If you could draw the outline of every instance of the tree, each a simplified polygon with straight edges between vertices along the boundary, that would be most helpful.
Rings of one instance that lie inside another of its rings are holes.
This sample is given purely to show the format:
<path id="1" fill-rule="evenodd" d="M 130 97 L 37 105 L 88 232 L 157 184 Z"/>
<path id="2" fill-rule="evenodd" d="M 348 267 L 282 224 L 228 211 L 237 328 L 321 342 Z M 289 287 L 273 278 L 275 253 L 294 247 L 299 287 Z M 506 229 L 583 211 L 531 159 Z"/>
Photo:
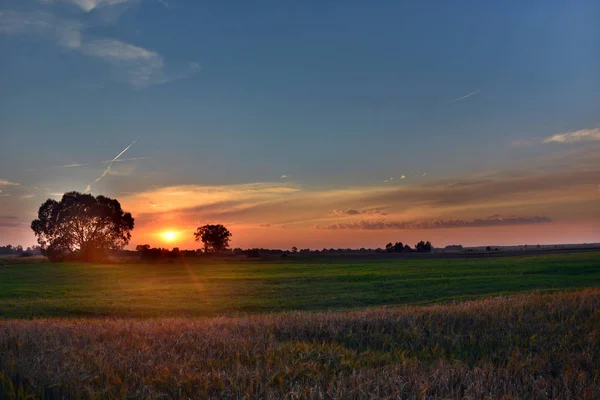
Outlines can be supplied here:
<path id="1" fill-rule="evenodd" d="M 427 242 L 421 241 L 415 245 L 415 248 L 417 252 L 431 252 L 432 248 L 432 244 L 428 241 Z"/>
<path id="2" fill-rule="evenodd" d="M 52 261 L 58 261 L 70 255 L 76 255 L 85 260 L 90 261 L 104 258 L 110 250 L 119 250 L 129 243 L 134 225 L 134 220 L 131 214 L 123 211 L 118 201 L 101 195 L 95 197 L 90 194 L 84 194 L 73 191 L 64 194 L 60 202 L 50 198 L 40 206 L 37 219 L 32 222 L 31 227 L 44 254 Z"/>
<path id="3" fill-rule="evenodd" d="M 204 252 L 219 252 L 224 250 L 229 247 L 229 242 L 232 235 L 230 231 L 224 226 L 220 224 L 216 225 L 208 225 L 208 224 L 198 228 L 194 235 L 196 241 L 202 241 L 204 244 Z"/>
<path id="4" fill-rule="evenodd" d="M 387 244 L 386 245 L 386 252 L 391 253 L 391 252 L 395 252 L 396 253 L 405 251 L 404 246 L 402 242 L 395 242 L 395 244 L 392 244 L 391 242 Z"/>
<path id="5" fill-rule="evenodd" d="M 292 253 L 296 253 L 298 252 L 298 248 L 294 246 L 291 250 L 292 250 Z"/>
<path id="6" fill-rule="evenodd" d="M 137 245 L 136 247 L 136 251 L 139 252 L 143 252 L 147 251 L 151 249 L 151 246 L 147 244 L 143 245 Z"/>

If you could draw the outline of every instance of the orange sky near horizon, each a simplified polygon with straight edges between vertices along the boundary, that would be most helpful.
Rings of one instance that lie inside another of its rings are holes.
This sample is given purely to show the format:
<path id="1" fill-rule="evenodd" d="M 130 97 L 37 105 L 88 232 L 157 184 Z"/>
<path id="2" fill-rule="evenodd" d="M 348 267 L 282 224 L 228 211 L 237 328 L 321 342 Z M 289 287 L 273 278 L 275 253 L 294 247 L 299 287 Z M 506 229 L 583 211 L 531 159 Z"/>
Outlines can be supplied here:
<path id="1" fill-rule="evenodd" d="M 247 227 L 234 225 L 229 227 L 233 234 L 231 244 L 231 248 L 270 248 L 289 249 L 293 246 L 318 250 L 325 248 L 384 248 L 386 243 L 400 241 L 413 247 L 420 240 L 430 240 L 437 248 L 453 244 L 461 244 L 467 246 L 499 246 L 552 244 L 598 243 L 600 239 L 594 240 L 600 232 L 596 223 L 584 223 L 574 224 L 570 223 L 550 222 L 543 230 L 538 226 L 530 225 L 508 226 L 492 228 L 466 228 L 410 230 L 390 229 L 369 231 L 366 235 L 364 231 L 354 230 L 333 231 L 309 228 Z M 136 232 L 128 248 L 134 248 L 139 244 L 149 244 L 154 247 L 189 249 L 202 249 L 202 244 L 194 241 L 193 229 L 166 228 L 163 232 L 159 228 Z M 164 238 L 165 232 L 175 232 L 176 236 L 173 240 Z M 564 241 L 565 235 L 572 240 Z"/>
<path id="2" fill-rule="evenodd" d="M 131 212 L 136 220 L 129 249 L 141 243 L 159 247 L 194 249 L 203 247 L 194 241 L 193 233 L 199 225 L 222 223 L 233 233 L 231 246 L 245 248 L 259 247 L 288 249 L 292 247 L 317 249 L 328 248 L 378 248 L 391 241 L 400 241 L 412 245 L 421 240 L 430 240 L 436 246 L 459 244 L 467 246 L 600 242 L 600 167 L 595 156 L 600 154 L 600 148 L 584 157 L 566 158 L 574 163 L 570 168 L 558 170 L 551 165 L 528 169 L 496 171 L 455 178 L 432 178 L 392 185 L 381 183 L 368 186 L 346 187 L 318 187 L 292 182 L 271 182 L 224 185 L 200 185 L 194 184 L 153 187 L 147 190 L 107 195 L 118 199 L 125 211 Z M 38 197 L 7 203 L 13 197 L 0 197 L 0 201 L 12 206 L 5 215 L 1 232 L 0 242 L 29 246 L 36 243 L 29 226 L 42 199 Z M 18 185 L 4 186 L 4 190 L 16 193 L 24 188 Z M 60 199 L 59 192 L 52 197 Z"/>

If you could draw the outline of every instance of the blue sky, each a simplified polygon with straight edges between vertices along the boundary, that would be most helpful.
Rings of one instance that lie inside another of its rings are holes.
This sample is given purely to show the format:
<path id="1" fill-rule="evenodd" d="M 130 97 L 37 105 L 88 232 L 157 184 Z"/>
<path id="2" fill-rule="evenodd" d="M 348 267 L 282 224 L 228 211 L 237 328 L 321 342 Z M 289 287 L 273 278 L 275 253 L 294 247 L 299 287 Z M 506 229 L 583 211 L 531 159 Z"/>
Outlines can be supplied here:
<path id="1" fill-rule="evenodd" d="M 196 187 L 224 188 L 251 183 L 297 188 L 301 194 L 339 192 L 352 188 L 413 190 L 470 179 L 484 173 L 503 177 L 533 173 L 551 175 L 558 165 L 547 160 L 560 158 L 564 175 L 574 171 L 594 172 L 599 166 L 594 159 L 600 140 L 600 3 L 595 1 L 417 2 L 382 1 L 369 3 L 355 1 L 257 2 L 232 1 L 212 2 L 174 0 L 4 0 L 0 6 L 0 136 L 0 179 L 20 185 L 3 185 L 0 203 L 6 216 L 19 215 L 19 227 L 5 225 L 6 238 L 28 242 L 26 221 L 47 196 L 69 190 L 89 190 L 120 198 L 167 188 Z M 422 199 L 410 204 L 378 204 L 400 218 L 435 219 L 446 213 L 408 211 L 422 209 Z M 599 223 L 593 207 L 599 179 L 565 180 L 564 186 L 588 185 L 589 191 L 587 222 Z M 136 139 L 140 138 L 121 158 L 147 158 L 115 163 L 109 174 L 94 183 L 111 159 Z M 475 206 L 451 219 L 483 217 Z M 233 216 L 230 223 L 246 227 L 256 222 Z M 519 212 L 499 205 L 489 215 Z M 262 225 L 279 224 L 287 218 L 266 217 Z M 294 223 L 314 225 L 320 218 L 315 215 Z M 564 219 L 558 206 L 544 211 Z M 576 239 L 593 237 L 592 225 Z M 366 210 L 365 193 L 355 201 Z M 543 142 L 557 134 L 571 135 L 558 140 Z M 357 243 L 360 239 L 339 239 L 339 243 Z M 193 218 L 214 218 L 198 213 Z"/>

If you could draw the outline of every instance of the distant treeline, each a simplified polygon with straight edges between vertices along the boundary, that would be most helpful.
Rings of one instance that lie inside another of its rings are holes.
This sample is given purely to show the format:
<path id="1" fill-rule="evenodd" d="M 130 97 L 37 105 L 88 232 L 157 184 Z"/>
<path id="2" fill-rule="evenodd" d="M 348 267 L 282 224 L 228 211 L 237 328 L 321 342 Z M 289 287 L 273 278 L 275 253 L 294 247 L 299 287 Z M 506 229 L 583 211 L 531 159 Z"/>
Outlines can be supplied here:
<path id="1" fill-rule="evenodd" d="M 214 256 L 224 256 L 228 255 L 252 257 L 270 256 L 305 255 L 324 255 L 388 253 L 431 252 L 433 248 L 432 243 L 421 241 L 413 247 L 406 245 L 401 242 L 389 243 L 383 248 L 361 248 L 357 249 L 347 248 L 332 248 L 314 249 L 306 248 L 300 249 L 293 247 L 289 250 L 262 248 L 253 248 L 249 249 L 235 248 L 231 249 L 227 248 L 217 252 L 208 252 L 204 249 L 188 250 L 182 250 L 177 247 L 172 249 L 162 248 L 154 248 L 147 244 L 136 246 L 135 251 L 129 250 L 120 250 L 112 252 L 113 255 L 120 256 L 132 256 L 139 257 L 144 260 L 171 259 L 183 257 Z M 7 245 L 5 246 L 0 246 L 0 255 L 11 255 L 26 256 L 43 255 L 42 249 L 38 246 L 24 248 L 20 245 L 17 246 Z"/>
<path id="2" fill-rule="evenodd" d="M 24 248 L 22 245 L 13 246 L 9 244 L 10 245 L 0 246 L 0 255 L 8 255 L 27 256 L 42 255 L 42 252 L 40 246 L 36 246 Z"/>
<path id="3" fill-rule="evenodd" d="M 415 245 L 413 250 L 408 244 L 404 244 L 401 242 L 397 242 L 393 245 L 391 242 L 386 245 L 385 251 L 389 253 L 415 252 L 432 252 L 433 247 L 430 241 L 425 242 L 421 241 Z"/>
<path id="4" fill-rule="evenodd" d="M 290 250 L 259 248 L 244 249 L 240 248 L 224 249 L 218 252 L 207 252 L 203 249 L 191 250 L 182 250 L 176 247 L 171 250 L 164 248 L 154 248 L 149 245 L 137 245 L 135 251 L 123 250 L 118 252 L 119 255 L 126 256 L 139 256 L 142 260 L 171 259 L 182 257 L 199 257 L 207 255 L 214 256 L 223 256 L 227 255 L 253 257 L 270 256 L 307 255 L 361 254 L 380 253 L 388 253 L 431 252 L 433 248 L 431 242 L 420 241 L 413 248 L 400 242 L 393 243 L 388 243 L 385 248 L 361 248 L 357 249 L 347 248 L 334 248 L 312 249 L 308 248 L 300 249 L 294 247 Z"/>

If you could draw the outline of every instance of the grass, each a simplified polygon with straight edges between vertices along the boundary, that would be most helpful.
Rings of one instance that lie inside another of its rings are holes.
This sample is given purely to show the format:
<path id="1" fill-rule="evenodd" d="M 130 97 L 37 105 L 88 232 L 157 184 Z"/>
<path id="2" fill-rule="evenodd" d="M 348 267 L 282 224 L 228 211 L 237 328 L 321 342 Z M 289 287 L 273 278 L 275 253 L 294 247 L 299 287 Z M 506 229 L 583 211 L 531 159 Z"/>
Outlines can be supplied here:
<path id="1" fill-rule="evenodd" d="M 296 310 L 313 311 L 352 309 L 367 306 L 434 303 L 532 291 L 551 291 L 600 286 L 600 253 L 452 259 L 431 258 L 344 258 L 334 257 L 310 258 L 290 257 L 286 259 L 266 261 L 238 260 L 208 260 L 169 264 L 76 264 L 24 263 L 0 266 L 0 318 L 108 316 L 120 317 L 191 316 L 208 316 Z"/>
<path id="2" fill-rule="evenodd" d="M 105 398 L 183 399 L 194 398 L 232 399 L 251 398 L 274 399 L 464 398 L 473 399 L 599 399 L 600 392 L 600 288 L 566 293 L 519 295 L 443 305 L 375 308 L 343 312 L 311 313 L 297 312 L 237 317 L 135 319 L 131 318 L 0 320 L 0 398 L 86 399 Z"/>

